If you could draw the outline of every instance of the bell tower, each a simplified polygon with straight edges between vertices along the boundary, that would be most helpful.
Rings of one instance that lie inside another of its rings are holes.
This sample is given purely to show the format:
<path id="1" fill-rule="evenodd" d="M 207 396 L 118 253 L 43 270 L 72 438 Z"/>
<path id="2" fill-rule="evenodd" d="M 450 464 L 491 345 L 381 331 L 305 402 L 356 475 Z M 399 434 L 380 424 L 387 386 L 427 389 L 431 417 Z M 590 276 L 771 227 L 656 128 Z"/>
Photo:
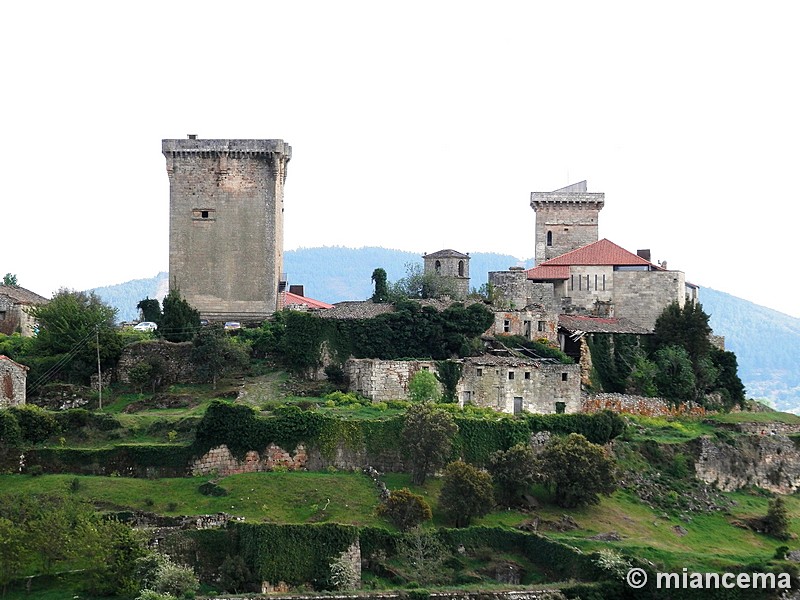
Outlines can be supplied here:
<path id="1" fill-rule="evenodd" d="M 535 262 L 537 266 L 545 261 L 591 243 L 598 241 L 598 223 L 599 213 L 604 205 L 604 193 L 588 193 L 585 180 L 551 192 L 531 192 L 530 206 L 536 212 L 535 239 Z"/>

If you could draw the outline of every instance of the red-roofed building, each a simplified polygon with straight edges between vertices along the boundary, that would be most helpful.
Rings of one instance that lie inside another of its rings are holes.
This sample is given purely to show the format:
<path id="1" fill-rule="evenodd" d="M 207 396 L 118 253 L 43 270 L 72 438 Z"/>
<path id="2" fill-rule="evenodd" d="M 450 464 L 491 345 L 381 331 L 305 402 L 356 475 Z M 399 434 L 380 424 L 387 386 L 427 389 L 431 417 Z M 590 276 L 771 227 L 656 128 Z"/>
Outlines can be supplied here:
<path id="1" fill-rule="evenodd" d="M 303 286 L 290 286 L 290 290 L 283 293 L 282 307 L 294 310 L 323 310 L 333 308 L 332 304 L 310 298 L 303 295 Z"/>
<path id="2" fill-rule="evenodd" d="M 536 212 L 536 266 L 526 271 L 517 269 L 489 274 L 489 279 L 505 303 L 519 310 L 532 304 L 546 306 L 544 299 L 551 294 L 554 321 L 559 313 L 625 319 L 651 331 L 657 318 L 669 303 L 678 302 L 681 306 L 687 301 L 697 301 L 698 287 L 686 282 L 684 272 L 667 270 L 665 263 L 653 264 L 650 260 L 650 250 L 643 250 L 633 253 L 606 239 L 597 239 L 599 213 L 604 204 L 604 194 L 588 193 L 585 181 L 551 192 L 533 192 L 530 205 Z"/>

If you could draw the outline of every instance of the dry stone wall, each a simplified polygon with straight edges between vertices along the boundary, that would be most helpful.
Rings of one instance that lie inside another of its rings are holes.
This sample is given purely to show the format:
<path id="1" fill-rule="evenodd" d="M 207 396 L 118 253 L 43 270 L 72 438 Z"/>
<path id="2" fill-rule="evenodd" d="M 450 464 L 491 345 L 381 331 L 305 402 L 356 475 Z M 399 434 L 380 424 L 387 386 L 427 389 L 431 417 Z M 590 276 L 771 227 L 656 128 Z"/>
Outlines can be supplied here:
<path id="1" fill-rule="evenodd" d="M 163 360 L 165 365 L 165 378 L 168 383 L 190 383 L 194 375 L 194 368 L 190 360 L 192 346 L 191 342 L 175 343 L 162 340 L 149 340 L 131 344 L 125 347 L 118 362 L 116 377 L 119 382 L 125 384 L 130 383 L 130 370 L 140 363 L 155 358 Z"/>
<path id="2" fill-rule="evenodd" d="M 293 470 L 302 470 L 306 468 L 308 457 L 305 447 L 301 444 L 293 452 L 289 452 L 274 444 L 270 444 L 262 453 L 252 450 L 247 452 L 243 459 L 238 459 L 225 444 L 211 449 L 191 464 L 190 471 L 193 476 L 200 476 L 211 475 L 226 476 L 235 474 L 272 471 L 277 467 Z"/>
<path id="3" fill-rule="evenodd" d="M 434 361 L 411 361 L 364 359 L 348 359 L 344 365 L 344 370 L 350 382 L 350 390 L 358 393 L 376 402 L 403 399 L 408 399 L 408 384 L 415 374 L 423 369 L 436 373 L 436 365 Z"/>
<path id="4" fill-rule="evenodd" d="M 613 393 L 603 393 L 599 394 L 583 396 L 581 412 L 591 413 L 607 410 L 617 413 L 623 413 L 646 416 L 669 416 L 686 415 L 701 416 L 706 414 L 705 408 L 693 402 L 682 403 L 674 406 L 664 399 Z"/>
<path id="5" fill-rule="evenodd" d="M 26 403 L 26 393 L 27 367 L 16 362 L 4 356 L 0 356 L 0 409 L 23 405 Z"/>

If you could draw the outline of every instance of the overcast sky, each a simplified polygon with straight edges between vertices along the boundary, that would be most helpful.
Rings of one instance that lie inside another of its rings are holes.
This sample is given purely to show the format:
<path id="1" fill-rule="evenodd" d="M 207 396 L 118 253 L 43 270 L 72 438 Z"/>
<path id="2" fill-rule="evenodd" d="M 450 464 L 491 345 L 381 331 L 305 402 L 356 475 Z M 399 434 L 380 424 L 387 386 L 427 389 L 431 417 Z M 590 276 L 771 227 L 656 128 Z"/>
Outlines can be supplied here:
<path id="1" fill-rule="evenodd" d="M 600 216 L 600 235 L 634 252 L 643 247 L 694 282 L 800 317 L 800 279 L 792 267 L 799 213 L 795 175 L 800 161 L 797 10 L 794 2 L 473 2 L 463 1 L 345 2 L 15 2 L 4 5 L 0 45 L 4 59 L 0 127 L 3 168 L 0 273 L 16 273 L 21 285 L 48 297 L 60 287 L 83 289 L 152 276 L 168 267 L 168 181 L 161 149 L 162 138 L 281 138 L 294 147 L 285 190 L 285 248 L 374 245 L 423 253 L 450 247 L 463 252 L 493 251 L 530 259 L 534 253 L 534 213 L 529 205 L 531 191 L 550 191 L 586 178 L 591 192 L 605 192 L 606 205 Z"/>

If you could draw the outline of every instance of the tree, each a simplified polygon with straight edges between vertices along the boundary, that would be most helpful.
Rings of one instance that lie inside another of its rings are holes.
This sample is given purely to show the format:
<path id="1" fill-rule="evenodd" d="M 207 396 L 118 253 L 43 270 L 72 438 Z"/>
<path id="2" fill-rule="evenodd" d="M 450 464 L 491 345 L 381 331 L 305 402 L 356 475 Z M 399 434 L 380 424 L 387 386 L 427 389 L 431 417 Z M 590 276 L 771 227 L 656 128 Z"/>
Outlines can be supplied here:
<path id="1" fill-rule="evenodd" d="M 421 370 L 414 374 L 409 382 L 408 386 L 409 396 L 413 402 L 419 402 L 438 401 L 441 396 L 437 379 L 431 371 Z"/>
<path id="2" fill-rule="evenodd" d="M 439 507 L 448 519 L 457 527 L 467 527 L 473 518 L 482 516 L 488 513 L 494 505 L 493 486 L 492 478 L 490 474 L 462 461 L 456 461 L 447 465 L 444 473 L 442 486 L 439 498 Z"/>
<path id="3" fill-rule="evenodd" d="M 765 529 L 765 533 L 781 540 L 785 540 L 789 539 L 789 526 L 790 524 L 788 510 L 782 497 L 777 495 L 769 504 L 767 514 L 763 521 Z"/>
<path id="4" fill-rule="evenodd" d="M 422 485 L 431 471 L 444 465 L 450 455 L 453 438 L 458 429 L 452 415 L 440 409 L 429 403 L 412 404 L 407 410 L 405 416 L 405 423 L 402 434 L 403 444 L 409 459 L 413 485 Z"/>
<path id="5" fill-rule="evenodd" d="M 215 390 L 218 379 L 230 372 L 245 369 L 249 361 L 249 348 L 246 343 L 239 342 L 234 338 L 227 336 L 219 328 L 201 328 L 194 337 L 191 358 L 196 374 L 201 381 L 207 381 L 212 383 Z"/>
<path id="6" fill-rule="evenodd" d="M 159 325 L 158 333 L 168 341 L 177 342 L 190 341 L 200 327 L 199 312 L 190 305 L 181 295 L 177 288 L 172 288 L 162 302 L 163 308 L 161 321 Z"/>
<path id="7" fill-rule="evenodd" d="M 696 379 L 692 363 L 686 350 L 681 346 L 672 345 L 660 348 L 655 355 L 655 362 L 658 368 L 655 379 L 655 383 L 660 395 L 672 401 L 690 400 L 695 398 Z"/>
<path id="8" fill-rule="evenodd" d="M 457 387 L 462 375 L 463 367 L 461 363 L 449 360 L 445 361 L 437 361 L 437 367 L 436 378 L 441 383 L 443 391 L 442 396 L 442 400 L 447 403 L 457 403 Z"/>
<path id="9" fill-rule="evenodd" d="M 422 496 L 412 493 L 407 488 L 391 491 L 388 499 L 378 507 L 378 514 L 387 518 L 393 524 L 403 531 L 419 526 L 423 522 L 432 518 L 431 508 Z"/>
<path id="10" fill-rule="evenodd" d="M 536 470 L 539 479 L 553 490 L 557 504 L 567 508 L 599 503 L 599 494 L 610 495 L 616 488 L 614 461 L 608 457 L 601 446 L 591 443 L 582 435 L 574 433 L 564 438 L 554 437 L 536 457 Z"/>
<path id="11" fill-rule="evenodd" d="M 145 321 L 154 322 L 161 327 L 162 315 L 161 307 L 157 299 L 151 299 L 147 297 L 137 304 L 136 308 L 141 311 L 142 320 Z"/>
<path id="12" fill-rule="evenodd" d="M 98 340 L 101 365 L 106 369 L 112 368 L 121 354 L 124 343 L 115 326 L 117 310 L 106 304 L 93 292 L 80 292 L 61 288 L 48 303 L 30 308 L 29 313 L 38 322 L 39 330 L 30 348 L 30 355 L 40 361 L 31 363 L 32 373 L 28 378 L 35 383 L 41 377 L 64 379 L 81 383 L 87 383 L 91 375 L 97 372 Z"/>
<path id="13" fill-rule="evenodd" d="M 520 443 L 505 451 L 499 450 L 491 454 L 488 469 L 492 476 L 497 492 L 499 503 L 507 507 L 512 507 L 520 503 L 521 498 L 526 489 L 534 482 L 536 477 L 534 451 L 529 445 Z"/>
<path id="14" fill-rule="evenodd" d="M 386 302 L 389 298 L 389 291 L 387 281 L 387 275 L 385 270 L 381 268 L 376 268 L 373 272 L 371 278 L 375 286 L 372 301 L 376 303 L 381 303 Z"/>
<path id="15" fill-rule="evenodd" d="M 17 286 L 18 284 L 17 276 L 15 274 L 7 273 L 3 278 L 3 285 L 10 286 Z"/>
<path id="16" fill-rule="evenodd" d="M 0 589 L 4 597 L 8 583 L 19 577 L 27 563 L 29 551 L 26 545 L 25 532 L 21 527 L 6 518 L 0 517 Z"/>
<path id="17" fill-rule="evenodd" d="M 440 541 L 436 532 L 428 532 L 417 527 L 408 531 L 397 541 L 397 555 L 407 580 L 425 584 L 442 580 L 442 571 L 445 561 L 449 558 L 450 553 L 445 545 Z"/>
<path id="18" fill-rule="evenodd" d="M 236 594 L 242 591 L 246 590 L 252 578 L 252 575 L 246 563 L 240 554 L 227 555 L 220 568 L 220 584 L 224 591 Z"/>
<path id="19" fill-rule="evenodd" d="M 457 291 L 453 281 L 435 272 L 424 272 L 423 267 L 416 263 L 407 263 L 406 268 L 406 277 L 400 279 L 392 285 L 390 295 L 396 299 L 405 298 L 438 298 L 444 296 L 455 296 Z"/>

